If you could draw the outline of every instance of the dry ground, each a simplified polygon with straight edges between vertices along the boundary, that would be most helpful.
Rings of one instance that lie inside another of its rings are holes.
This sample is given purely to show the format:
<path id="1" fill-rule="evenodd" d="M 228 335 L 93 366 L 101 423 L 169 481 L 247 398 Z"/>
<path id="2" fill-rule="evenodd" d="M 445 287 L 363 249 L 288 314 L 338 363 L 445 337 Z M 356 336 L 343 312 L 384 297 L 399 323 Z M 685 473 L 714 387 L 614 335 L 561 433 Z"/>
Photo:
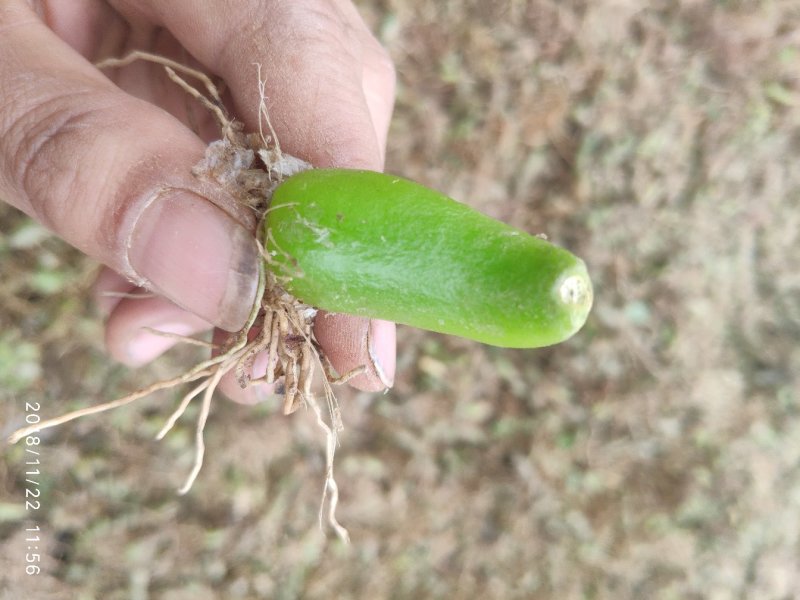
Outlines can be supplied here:
<path id="1" fill-rule="evenodd" d="M 55 431 L 42 444 L 42 508 L 35 517 L 43 532 L 48 575 L 25 577 L 24 557 L 23 460 L 21 448 L 8 449 L 0 466 L 0 596 L 11 598 L 397 598 L 784 599 L 800 597 L 800 388 L 800 6 L 795 0 L 749 1 L 520 0 L 498 1 L 372 0 L 361 7 L 398 63 L 400 93 L 389 148 L 388 170 L 418 179 L 530 232 L 542 232 L 585 257 L 596 284 L 597 306 L 585 330 L 564 346 L 534 351 L 508 351 L 401 328 L 398 384 L 388 395 L 340 394 L 346 428 L 338 456 L 342 520 L 351 530 L 350 548 L 322 535 L 315 524 L 323 467 L 322 445 L 310 415 L 281 416 L 277 403 L 248 408 L 218 401 L 207 429 L 208 461 L 190 496 L 173 495 L 191 463 L 192 420 L 186 418 L 163 444 L 151 441 L 178 392 Z M 43 416 L 101 401 L 184 367 L 195 355 L 187 350 L 138 373 L 113 365 L 102 355 L 101 330 L 87 302 L 92 265 L 10 209 L 2 208 L 0 243 L 0 425 L 6 432 L 24 417 L 24 401 L 41 401 Z"/>

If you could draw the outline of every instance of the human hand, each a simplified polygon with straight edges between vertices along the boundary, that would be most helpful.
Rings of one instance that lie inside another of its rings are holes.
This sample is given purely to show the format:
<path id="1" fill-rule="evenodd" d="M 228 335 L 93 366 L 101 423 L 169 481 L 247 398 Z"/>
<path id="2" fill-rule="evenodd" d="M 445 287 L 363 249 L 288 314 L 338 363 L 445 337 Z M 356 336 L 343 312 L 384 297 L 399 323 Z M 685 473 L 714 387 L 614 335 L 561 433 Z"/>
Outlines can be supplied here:
<path id="1" fill-rule="evenodd" d="M 166 79 L 162 67 L 141 62 L 104 74 L 92 65 L 100 59 L 121 56 L 134 49 L 152 52 L 204 69 L 225 79 L 231 111 L 250 131 L 257 129 L 259 101 L 255 62 L 262 65 L 272 121 L 284 150 L 319 167 L 340 166 L 381 170 L 394 93 L 394 72 L 391 62 L 348 0 L 245 0 L 196 3 L 189 0 L 75 0 L 71 2 L 8 0 L 0 3 L 0 191 L 0 196 L 48 227 L 71 244 L 108 266 L 97 282 L 98 305 L 107 317 L 106 342 L 111 355 L 132 367 L 144 364 L 164 352 L 175 341 L 149 333 L 145 327 L 190 336 L 214 325 L 228 332 L 241 329 L 255 301 L 258 252 L 253 236 L 254 218 L 221 189 L 195 180 L 190 170 L 203 156 L 206 143 L 220 134 L 208 116 L 195 109 L 182 91 Z M 343 373 L 363 364 L 369 369 L 350 383 L 363 390 L 380 390 L 386 387 L 369 359 L 370 350 L 390 382 L 395 367 L 394 324 L 340 315 L 317 317 L 314 333 L 336 370 Z M 220 387 L 237 401 L 252 402 L 264 396 L 265 390 L 239 388 L 231 378 Z M 135 290 L 138 284 L 159 294 L 145 299 L 119 298 L 119 294 Z"/>

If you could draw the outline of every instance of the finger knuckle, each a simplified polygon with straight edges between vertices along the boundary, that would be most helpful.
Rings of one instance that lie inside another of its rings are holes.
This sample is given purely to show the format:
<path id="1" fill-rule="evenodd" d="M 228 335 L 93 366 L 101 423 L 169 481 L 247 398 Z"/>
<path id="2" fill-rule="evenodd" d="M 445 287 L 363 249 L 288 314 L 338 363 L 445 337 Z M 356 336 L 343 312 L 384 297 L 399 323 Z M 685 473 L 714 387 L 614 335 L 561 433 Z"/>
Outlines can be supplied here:
<path id="1" fill-rule="evenodd" d="M 238 11 L 240 20 L 238 26 L 231 29 L 236 33 L 236 39 L 250 47 L 253 40 L 269 40 L 269 47 L 287 49 L 286 54 L 296 58 L 309 57 L 309 61 L 318 61 L 320 53 L 330 53 L 334 55 L 349 54 L 347 23 L 341 21 L 329 3 L 310 0 L 263 0 L 255 2 L 251 11 Z M 242 49 L 235 43 L 228 46 L 236 58 L 242 55 Z M 303 49 L 302 55 L 294 50 Z"/>
<path id="2" fill-rule="evenodd" d="M 44 224 L 51 226 L 63 220 L 65 211 L 79 193 L 80 171 L 76 154 L 91 141 L 87 139 L 93 129 L 92 125 L 97 119 L 96 112 L 86 92 L 64 94 L 22 104 L 3 129 L 0 155 L 6 162 L 4 172 L 8 174 L 12 186 Z"/>

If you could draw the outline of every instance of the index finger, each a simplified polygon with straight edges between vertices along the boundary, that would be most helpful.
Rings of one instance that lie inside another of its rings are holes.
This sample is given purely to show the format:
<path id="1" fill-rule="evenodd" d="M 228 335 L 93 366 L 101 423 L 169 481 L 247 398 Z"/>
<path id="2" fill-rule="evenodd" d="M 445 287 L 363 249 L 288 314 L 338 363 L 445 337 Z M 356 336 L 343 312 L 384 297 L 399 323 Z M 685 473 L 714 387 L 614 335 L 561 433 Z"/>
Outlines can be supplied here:
<path id="1" fill-rule="evenodd" d="M 256 64 L 263 65 L 268 110 L 279 139 L 287 151 L 318 166 L 343 166 L 381 170 L 383 165 L 383 146 L 394 97 L 394 71 L 390 60 L 349 2 L 311 0 L 275 1 L 241 0 L 232 8 L 225 2 L 202 3 L 186 0 L 170 2 L 121 0 L 115 3 L 121 12 L 145 18 L 164 26 L 206 67 L 223 77 L 230 87 L 238 116 L 251 131 L 257 127 L 260 101 Z"/>

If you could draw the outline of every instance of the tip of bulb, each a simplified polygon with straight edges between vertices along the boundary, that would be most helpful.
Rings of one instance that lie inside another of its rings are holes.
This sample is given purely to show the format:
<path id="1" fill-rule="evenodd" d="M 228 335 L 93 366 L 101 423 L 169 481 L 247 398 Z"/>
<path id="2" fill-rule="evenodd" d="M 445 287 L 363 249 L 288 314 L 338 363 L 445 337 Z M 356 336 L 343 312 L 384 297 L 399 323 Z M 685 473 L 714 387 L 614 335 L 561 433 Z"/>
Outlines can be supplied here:
<path id="1" fill-rule="evenodd" d="M 562 302 L 569 305 L 580 306 L 591 304 L 592 296 L 592 289 L 587 277 L 580 275 L 571 275 L 562 281 L 559 290 L 559 296 Z"/>

